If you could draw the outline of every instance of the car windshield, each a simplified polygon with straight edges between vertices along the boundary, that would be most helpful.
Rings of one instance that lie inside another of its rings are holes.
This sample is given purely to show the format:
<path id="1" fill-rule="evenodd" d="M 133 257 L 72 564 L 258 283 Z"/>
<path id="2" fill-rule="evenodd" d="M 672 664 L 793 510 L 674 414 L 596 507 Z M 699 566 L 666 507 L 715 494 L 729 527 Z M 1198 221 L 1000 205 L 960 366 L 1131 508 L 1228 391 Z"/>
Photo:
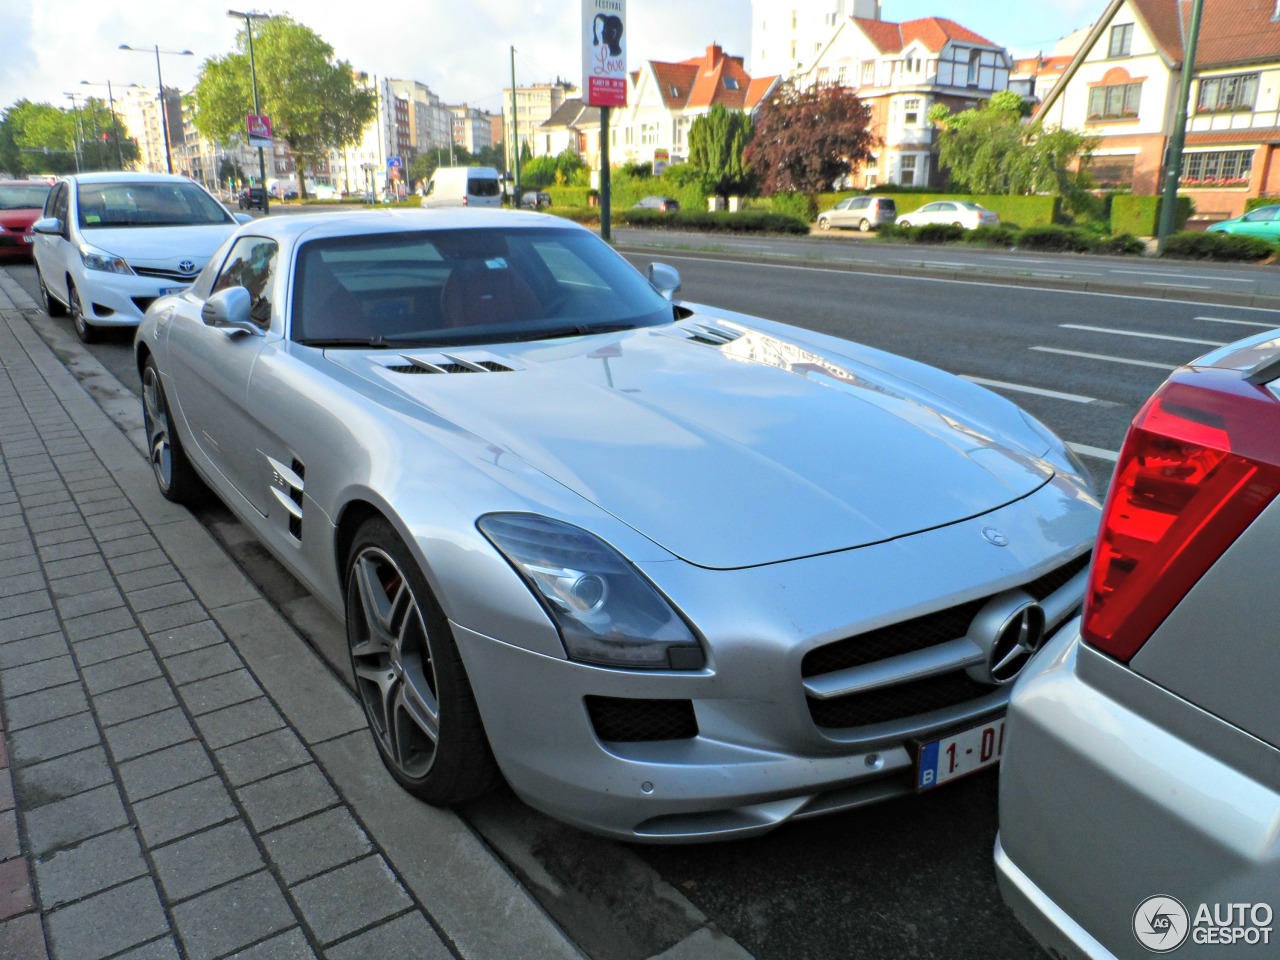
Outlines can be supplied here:
<path id="1" fill-rule="evenodd" d="M 107 183 L 78 184 L 78 218 L 81 229 L 107 228 L 127 226 L 162 226 L 223 224 L 236 222 L 208 193 L 194 183 L 184 182 L 111 182 Z"/>
<path id="2" fill-rule="evenodd" d="M 0 210 L 42 209 L 44 205 L 51 188 L 48 184 L 34 182 L 30 184 L 0 184 Z"/>
<path id="3" fill-rule="evenodd" d="M 516 229 L 462 229 L 367 235 L 314 240 L 299 247 L 292 307 L 291 339 L 317 346 L 443 346 L 544 339 L 661 324 L 673 320 L 673 306 L 600 239 L 583 230 L 549 227 Z"/>

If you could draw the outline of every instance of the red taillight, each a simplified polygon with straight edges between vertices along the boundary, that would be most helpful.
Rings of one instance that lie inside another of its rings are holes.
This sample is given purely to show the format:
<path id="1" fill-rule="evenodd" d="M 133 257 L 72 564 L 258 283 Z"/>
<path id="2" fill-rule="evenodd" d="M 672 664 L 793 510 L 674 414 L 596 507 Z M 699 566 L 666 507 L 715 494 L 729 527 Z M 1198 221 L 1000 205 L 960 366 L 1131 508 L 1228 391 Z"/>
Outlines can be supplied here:
<path id="1" fill-rule="evenodd" d="M 465 207 L 469 205 L 469 196 L 464 193 L 462 204 Z"/>
<path id="2" fill-rule="evenodd" d="M 1135 418 L 1124 444 L 1104 510 L 1085 602 L 1082 634 L 1088 643 L 1127 663 L 1211 565 L 1280 492 L 1280 405 L 1266 390 L 1243 382 L 1235 371 L 1203 370 L 1178 374 L 1157 391 Z"/>

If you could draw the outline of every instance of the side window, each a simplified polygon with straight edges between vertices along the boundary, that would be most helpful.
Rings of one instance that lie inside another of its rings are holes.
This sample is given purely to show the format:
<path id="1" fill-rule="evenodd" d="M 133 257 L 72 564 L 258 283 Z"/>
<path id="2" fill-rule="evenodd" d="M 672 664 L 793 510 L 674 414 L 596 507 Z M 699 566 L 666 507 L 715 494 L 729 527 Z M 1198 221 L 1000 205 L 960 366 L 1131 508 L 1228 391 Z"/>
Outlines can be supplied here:
<path id="1" fill-rule="evenodd" d="M 68 204 L 69 186 L 64 182 L 57 185 L 54 192 L 50 197 L 49 203 L 51 208 L 51 215 L 59 219 L 66 225 L 68 214 Z"/>
<path id="2" fill-rule="evenodd" d="M 244 286 L 252 297 L 251 319 L 264 330 L 270 326 L 273 305 L 270 299 L 276 268 L 278 249 L 275 241 L 258 237 L 242 237 L 234 245 L 222 269 L 213 285 L 212 293 L 234 286 Z"/>
<path id="3" fill-rule="evenodd" d="M 850 210 L 864 210 L 869 204 L 869 198 L 865 197 L 860 197 L 853 200 L 850 205 Z"/>

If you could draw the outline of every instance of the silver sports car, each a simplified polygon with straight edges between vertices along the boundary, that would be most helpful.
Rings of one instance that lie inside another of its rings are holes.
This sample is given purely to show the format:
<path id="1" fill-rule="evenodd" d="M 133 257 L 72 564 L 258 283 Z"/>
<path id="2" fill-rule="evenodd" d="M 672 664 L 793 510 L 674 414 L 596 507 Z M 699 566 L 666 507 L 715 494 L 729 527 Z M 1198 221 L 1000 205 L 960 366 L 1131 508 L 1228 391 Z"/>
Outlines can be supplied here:
<path id="1" fill-rule="evenodd" d="M 501 776 L 531 805 L 584 828 L 631 841 L 676 842 L 757 834 L 784 822 L 934 787 L 999 761 L 1009 685 L 1038 646 L 1078 610 L 1099 509 L 1086 473 L 1054 435 L 1006 400 L 942 371 L 819 333 L 676 300 L 679 275 L 655 263 L 644 277 L 589 231 L 547 214 L 409 210 L 272 218 L 241 227 L 187 291 L 156 301 L 139 329 L 136 345 L 155 478 L 168 498 L 182 501 L 209 485 L 284 564 L 346 621 L 354 682 L 385 765 L 407 790 L 436 805 L 474 798 Z"/>

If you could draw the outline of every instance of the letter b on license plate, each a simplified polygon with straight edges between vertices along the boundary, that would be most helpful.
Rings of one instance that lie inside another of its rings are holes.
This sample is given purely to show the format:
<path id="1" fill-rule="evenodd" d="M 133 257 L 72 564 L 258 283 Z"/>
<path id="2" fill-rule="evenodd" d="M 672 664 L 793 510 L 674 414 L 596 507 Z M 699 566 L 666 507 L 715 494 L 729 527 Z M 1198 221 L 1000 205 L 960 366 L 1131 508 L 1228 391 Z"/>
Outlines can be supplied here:
<path id="1" fill-rule="evenodd" d="M 917 767 L 917 790 L 927 790 L 999 762 L 1003 751 L 1005 735 L 1005 719 L 1001 717 L 952 734 L 942 738 L 922 743 L 919 748 Z"/>

